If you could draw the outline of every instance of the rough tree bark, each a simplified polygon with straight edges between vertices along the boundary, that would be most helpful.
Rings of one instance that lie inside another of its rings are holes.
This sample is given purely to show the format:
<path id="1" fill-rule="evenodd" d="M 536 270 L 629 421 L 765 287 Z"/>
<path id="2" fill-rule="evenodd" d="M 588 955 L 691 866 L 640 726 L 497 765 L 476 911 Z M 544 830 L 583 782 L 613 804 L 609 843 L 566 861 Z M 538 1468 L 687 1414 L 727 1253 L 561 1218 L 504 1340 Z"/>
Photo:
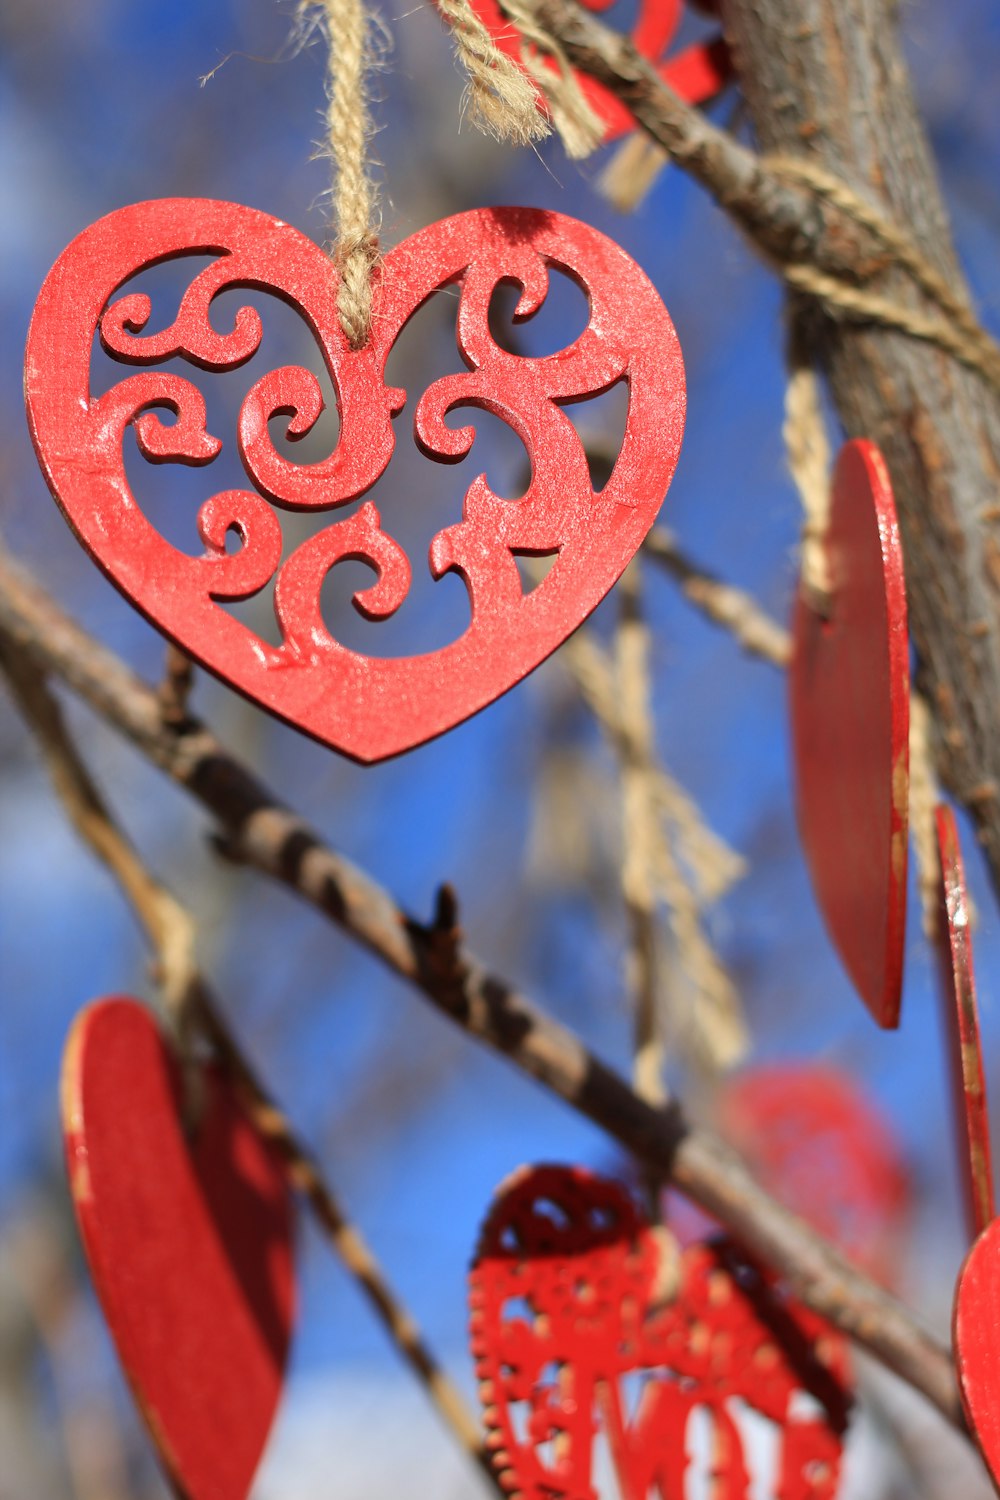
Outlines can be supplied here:
<path id="1" fill-rule="evenodd" d="M 892 474 L 903 534 L 912 632 L 920 658 L 921 683 L 934 707 L 941 738 L 939 767 L 943 780 L 972 813 L 998 889 L 1000 881 L 1000 404 L 999 391 L 940 351 L 900 333 L 833 318 L 813 301 L 806 310 L 811 346 L 826 374 L 834 404 L 849 436 L 870 436 L 882 447 Z M 901 52 L 893 0 L 722 0 L 725 28 L 734 52 L 750 115 L 762 151 L 794 154 L 835 174 L 905 227 L 933 265 L 964 289 L 931 156 Z M 888 269 L 880 289 L 909 307 L 934 311 L 906 273 Z"/>

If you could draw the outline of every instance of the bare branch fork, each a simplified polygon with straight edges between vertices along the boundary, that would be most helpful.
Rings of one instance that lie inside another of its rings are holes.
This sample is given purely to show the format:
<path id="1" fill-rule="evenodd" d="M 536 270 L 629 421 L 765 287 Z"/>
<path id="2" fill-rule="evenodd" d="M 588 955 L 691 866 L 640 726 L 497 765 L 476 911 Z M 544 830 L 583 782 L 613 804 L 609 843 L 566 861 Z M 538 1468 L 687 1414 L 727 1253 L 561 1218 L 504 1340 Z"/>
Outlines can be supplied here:
<path id="1" fill-rule="evenodd" d="M 788 1280 L 794 1291 L 927 1397 L 958 1427 L 963 1420 L 949 1351 L 919 1326 L 908 1312 L 799 1220 L 762 1192 L 737 1156 L 707 1131 L 689 1126 L 676 1104 L 659 1109 L 641 1100 L 625 1081 L 588 1051 L 581 1040 L 484 967 L 462 948 L 455 909 L 447 897 L 430 927 L 409 917 L 377 883 L 331 848 L 195 720 L 176 731 L 165 725 L 156 692 L 80 628 L 22 570 L 0 558 L 0 632 L 39 670 L 59 678 L 149 759 L 196 798 L 214 817 L 216 843 L 228 857 L 244 862 L 287 885 L 414 986 L 436 1009 L 599 1125 L 636 1158 L 675 1183 Z"/>

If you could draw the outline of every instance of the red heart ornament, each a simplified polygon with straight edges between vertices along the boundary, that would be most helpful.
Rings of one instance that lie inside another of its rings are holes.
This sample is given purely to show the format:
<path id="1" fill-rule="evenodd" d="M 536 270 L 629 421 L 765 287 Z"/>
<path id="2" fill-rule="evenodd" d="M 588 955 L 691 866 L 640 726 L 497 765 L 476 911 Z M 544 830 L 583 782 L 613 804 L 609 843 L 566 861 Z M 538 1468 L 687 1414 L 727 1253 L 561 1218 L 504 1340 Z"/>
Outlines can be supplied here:
<path id="1" fill-rule="evenodd" d="M 798 823 L 814 890 L 830 937 L 859 993 L 880 1026 L 891 1029 L 899 1022 L 905 926 L 908 807 L 909 668 L 906 601 L 900 534 L 885 460 L 872 442 L 858 440 L 845 444 L 836 463 L 826 544 L 833 588 L 830 617 L 824 617 L 801 595 L 794 613 L 789 691 Z"/>
<path id="2" fill-rule="evenodd" d="M 280 1397 L 293 1315 L 294 1284 L 290 1198 L 281 1163 L 255 1130 L 227 1082 L 214 1069 L 205 1070 L 203 1107 L 194 1142 L 187 1142 L 180 1119 L 180 1080 L 175 1058 L 148 1011 L 132 1000 L 115 998 L 89 1006 L 75 1022 L 66 1047 L 61 1088 L 63 1127 L 72 1198 L 95 1286 L 140 1412 L 169 1477 L 184 1500 L 245 1500 Z"/>
<path id="3" fill-rule="evenodd" d="M 941 877 L 937 944 L 955 1113 L 961 1136 L 959 1158 L 967 1217 L 973 1239 L 993 1221 L 995 1211 L 989 1123 L 971 939 L 971 919 L 963 862 L 954 815 L 950 808 L 939 805 L 935 814 Z"/>
<path id="4" fill-rule="evenodd" d="M 683 0 L 639 0 L 638 11 L 629 39 L 641 56 L 659 65 L 660 76 L 689 104 L 698 105 L 715 97 L 731 79 L 732 61 L 727 45 L 721 36 L 689 46 L 660 63 L 679 26 L 683 11 Z M 605 143 L 635 129 L 637 121 L 629 108 L 609 87 L 591 76 L 574 70 L 573 74 L 592 110 L 605 125 Z M 489 31 L 497 47 L 516 62 L 521 62 L 522 37 L 514 25 L 504 14 L 496 0 L 471 0 L 473 10 Z M 581 0 L 587 10 L 600 13 L 609 10 L 615 0 Z"/>
<path id="5" fill-rule="evenodd" d="M 725 1240 L 691 1246 L 681 1255 L 679 1281 L 673 1300 L 657 1306 L 661 1239 L 638 1216 L 630 1198 L 618 1185 L 579 1169 L 545 1166 L 519 1173 L 501 1190 L 486 1222 L 471 1275 L 471 1343 L 481 1387 L 488 1446 L 502 1489 L 522 1500 L 594 1500 L 594 1441 L 598 1429 L 605 1434 L 623 1500 L 683 1500 L 694 1483 L 690 1458 L 696 1413 L 711 1426 L 712 1446 L 710 1492 L 716 1500 L 744 1500 L 751 1487 L 738 1412 L 747 1407 L 773 1424 L 778 1446 L 775 1492 L 785 1500 L 833 1500 L 850 1404 L 845 1340 L 817 1317 L 784 1297 Z"/>
<path id="6" fill-rule="evenodd" d="M 264 708 L 361 761 L 376 761 L 427 741 L 484 707 L 530 672 L 578 626 L 620 576 L 651 525 L 673 475 L 682 437 L 685 402 L 682 358 L 672 323 L 654 287 L 626 253 L 599 232 L 562 215 L 534 209 L 481 209 L 434 223 L 389 252 L 378 274 L 370 343 L 351 351 L 337 321 L 337 276 L 327 256 L 291 226 L 247 207 L 206 200 L 161 200 L 119 210 L 86 229 L 59 258 L 40 292 L 28 337 L 25 384 L 31 434 L 50 488 L 83 544 L 130 601 L 185 651 Z M 457 285 L 457 341 L 468 371 L 436 380 L 415 403 L 414 438 L 425 453 L 443 463 L 459 461 L 473 446 L 474 428 L 448 426 L 444 418 L 461 407 L 481 408 L 506 421 L 525 444 L 533 468 L 522 499 L 500 499 L 480 474 L 466 491 L 462 518 L 433 537 L 428 560 L 434 578 L 454 570 L 468 586 L 473 621 L 461 637 L 435 653 L 399 658 L 361 655 L 332 638 L 320 614 L 320 589 L 329 570 L 344 559 L 364 561 L 378 576 L 353 602 L 369 620 L 390 617 L 407 596 L 411 564 L 370 501 L 283 556 L 277 510 L 330 510 L 360 498 L 386 470 L 394 448 L 393 420 L 407 394 L 384 384 L 386 360 L 407 319 L 438 289 Z M 295 464 L 273 447 L 267 422 L 280 413 L 292 439 L 308 434 L 325 406 L 318 378 L 303 366 L 282 366 L 252 383 L 237 422 L 240 456 L 255 488 L 211 494 L 197 514 L 204 555 L 189 557 L 150 525 L 126 479 L 121 445 L 129 426 L 148 461 L 208 465 L 222 446 L 206 429 L 205 398 L 193 383 L 170 370 L 133 373 L 100 397 L 91 393 L 90 364 L 95 331 L 114 360 L 143 367 L 178 356 L 206 371 L 232 370 L 253 357 L 263 335 L 258 312 L 243 306 L 226 333 L 210 323 L 211 302 L 233 286 L 267 291 L 295 307 L 315 335 L 341 414 L 336 449 L 319 463 Z M 569 347 L 547 357 L 518 357 L 495 344 L 488 327 L 492 293 L 504 281 L 522 288 L 516 318 L 529 319 L 546 298 L 550 267 L 570 275 L 590 301 L 589 325 Z M 594 493 L 582 443 L 562 407 L 621 382 L 628 386 L 628 413 L 620 455 L 604 488 Z M 114 295 L 126 280 L 152 264 L 198 253 L 218 257 L 193 277 L 171 326 L 149 334 L 150 299 L 139 292 Z M 249 598 L 272 581 L 282 645 L 267 644 L 217 602 Z M 516 561 L 518 553 L 556 556 L 543 581 L 526 593 Z M 230 533 L 243 545 L 226 553 Z"/>
<path id="7" fill-rule="evenodd" d="M 1000 1491 L 1000 1401 L 997 1396 L 1000 1380 L 998 1330 L 1000 1326 L 1000 1220 L 994 1220 L 976 1239 L 961 1269 L 957 1283 L 953 1313 L 953 1340 L 960 1393 L 969 1426 L 996 1487 Z"/>
<path id="8" fill-rule="evenodd" d="M 735 1080 L 726 1090 L 721 1103 L 722 1128 L 765 1188 L 887 1285 L 893 1285 L 898 1274 L 902 1236 L 911 1202 L 911 1184 L 905 1156 L 888 1122 L 851 1075 L 828 1066 L 791 1063 L 757 1067 Z"/>

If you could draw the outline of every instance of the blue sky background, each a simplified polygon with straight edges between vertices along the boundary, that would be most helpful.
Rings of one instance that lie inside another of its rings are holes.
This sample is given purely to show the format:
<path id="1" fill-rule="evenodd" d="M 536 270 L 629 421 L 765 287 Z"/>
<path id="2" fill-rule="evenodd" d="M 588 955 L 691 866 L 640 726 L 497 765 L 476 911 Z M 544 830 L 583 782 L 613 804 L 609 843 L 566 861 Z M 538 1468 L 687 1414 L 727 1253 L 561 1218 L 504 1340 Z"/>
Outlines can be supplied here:
<path id="1" fill-rule="evenodd" d="M 464 1277 L 480 1220 L 496 1184 L 520 1162 L 550 1158 L 612 1165 L 609 1142 L 498 1060 L 473 1046 L 312 912 L 262 880 L 214 861 L 201 812 L 72 702 L 69 718 L 140 848 L 202 915 L 201 956 L 233 1022 L 457 1377 L 469 1387 Z M 31 307 L 48 267 L 72 236 L 102 213 L 146 197 L 201 195 L 244 202 L 283 217 L 320 240 L 327 234 L 328 164 L 311 158 L 322 106 L 323 48 L 289 49 L 290 10 L 262 0 L 126 4 L 124 0 L 0 0 L 0 523 L 6 543 L 89 628 L 149 677 L 160 675 L 164 645 L 90 563 L 65 526 L 36 468 L 22 413 L 20 362 Z M 385 244 L 448 212 L 498 202 L 537 204 L 581 217 L 619 239 L 657 284 L 677 327 L 688 368 L 689 416 L 680 467 L 661 515 L 692 554 L 787 618 L 796 575 L 797 503 L 782 462 L 780 290 L 700 191 L 671 169 L 635 218 L 619 217 L 593 188 L 603 157 L 575 167 L 556 144 L 517 154 L 458 126 L 462 83 L 432 8 L 383 9 L 394 44 L 376 81 Z M 903 1025 L 898 1035 L 877 1034 L 830 951 L 810 895 L 791 813 L 784 681 L 701 621 L 650 564 L 645 597 L 654 629 L 657 749 L 715 828 L 750 860 L 750 872 L 712 917 L 712 935 L 740 982 L 754 1034 L 753 1059 L 820 1058 L 847 1066 L 883 1105 L 912 1162 L 920 1199 L 902 1284 L 930 1321 L 943 1330 L 962 1245 L 935 990 L 917 915 L 909 923 Z M 531 851 L 540 773 L 556 741 L 588 756 L 614 815 L 614 767 L 556 660 L 467 725 L 390 765 L 361 769 L 266 718 L 199 672 L 194 707 L 339 847 L 421 916 L 444 878 L 458 886 L 471 947 L 582 1033 L 599 1054 L 627 1068 L 629 1031 L 621 962 L 622 921 L 613 890 L 545 877 Z M 68 832 L 7 701 L 0 697 L 0 1111 L 0 1234 L 60 1171 L 55 1090 L 62 1042 L 74 1013 L 92 997 L 121 990 L 151 996 L 139 934 L 115 889 Z M 926 0 L 903 7 L 903 26 L 965 264 L 987 325 L 1000 323 L 996 269 L 1000 18 L 984 0 Z M 301 1258 L 303 1301 L 288 1408 L 315 1380 L 396 1382 L 397 1362 L 355 1291 L 304 1225 Z M 516 471 L 518 445 L 485 418 L 471 465 L 447 471 L 405 452 L 378 489 L 389 522 L 413 532 L 415 561 L 481 466 L 498 482 Z M 980 917 L 977 958 L 989 1083 L 995 1082 L 997 920 L 977 854 L 965 841 Z M 421 588 L 411 627 L 428 646 L 461 628 L 462 603 L 451 581 Z M 432 379 L 456 363 L 444 312 L 434 307 L 410 336 L 404 358 Z M 180 528 L 204 474 L 154 470 L 147 495 Z M 276 359 L 305 346 L 301 330 L 284 314 L 266 325 Z M 434 1417 L 408 1406 L 403 1445 L 437 1442 Z M 367 1490 L 363 1471 L 325 1477 L 332 1500 Z M 247 373 L 237 371 L 217 399 L 232 413 Z M 600 846 L 600 817 L 584 804 L 578 814 Z M 306 1493 L 284 1485 L 276 1464 L 272 1494 Z M 346 593 L 328 601 L 339 625 Z M 92 1378 L 113 1381 L 109 1362 Z"/>

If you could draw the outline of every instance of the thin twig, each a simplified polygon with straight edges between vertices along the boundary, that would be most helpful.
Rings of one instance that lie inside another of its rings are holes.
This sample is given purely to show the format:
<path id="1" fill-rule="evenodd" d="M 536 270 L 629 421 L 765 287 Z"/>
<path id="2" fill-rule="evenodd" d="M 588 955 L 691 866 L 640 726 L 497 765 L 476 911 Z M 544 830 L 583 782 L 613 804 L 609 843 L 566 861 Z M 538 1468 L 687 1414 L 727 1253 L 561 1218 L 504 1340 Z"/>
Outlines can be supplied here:
<path id="1" fill-rule="evenodd" d="M 266 873 L 295 891 L 416 988 L 444 1015 L 594 1121 L 638 1159 L 659 1169 L 786 1279 L 796 1295 L 859 1342 L 937 1406 L 958 1428 L 965 1425 L 949 1350 L 918 1325 L 911 1314 L 807 1226 L 761 1191 L 737 1156 L 709 1132 L 688 1126 L 677 1104 L 655 1110 L 572 1034 L 466 953 L 451 963 L 444 979 L 433 965 L 428 927 L 407 916 L 376 882 L 325 844 L 314 830 L 286 807 L 204 727 L 196 724 L 180 735 L 164 731 L 155 692 L 69 618 L 24 571 L 0 557 L 0 625 L 39 668 L 60 677 L 97 712 L 214 815 L 219 843 L 230 856 Z"/>
<path id="2" fill-rule="evenodd" d="M 291 1185 L 305 1197 L 327 1239 L 372 1306 L 376 1314 L 462 1448 L 476 1460 L 495 1488 L 497 1484 L 484 1449 L 479 1426 L 458 1390 L 438 1362 L 357 1227 L 348 1218 L 312 1155 L 297 1137 L 286 1115 L 268 1096 L 234 1038 L 194 961 L 194 918 L 149 871 L 115 819 L 68 732 L 58 704 L 43 678 L 17 646 L 0 634 L 0 666 L 39 745 L 64 811 L 87 846 L 114 876 L 146 934 L 166 982 L 175 991 L 182 988 L 192 1025 L 197 1023 L 232 1078 L 255 1125 L 283 1159 Z"/>
<path id="3" fill-rule="evenodd" d="M 182 727 L 187 721 L 190 697 L 194 680 L 194 668 L 190 658 L 180 648 L 168 642 L 166 650 L 164 676 L 159 687 L 161 710 L 165 724 L 173 728 Z"/>
<path id="4" fill-rule="evenodd" d="M 764 611 L 751 595 L 698 567 L 684 554 L 672 533 L 659 525 L 646 538 L 644 550 L 678 582 L 685 597 L 714 623 L 729 631 L 747 652 L 780 667 L 787 667 L 791 653 L 791 641 L 788 631 Z"/>

